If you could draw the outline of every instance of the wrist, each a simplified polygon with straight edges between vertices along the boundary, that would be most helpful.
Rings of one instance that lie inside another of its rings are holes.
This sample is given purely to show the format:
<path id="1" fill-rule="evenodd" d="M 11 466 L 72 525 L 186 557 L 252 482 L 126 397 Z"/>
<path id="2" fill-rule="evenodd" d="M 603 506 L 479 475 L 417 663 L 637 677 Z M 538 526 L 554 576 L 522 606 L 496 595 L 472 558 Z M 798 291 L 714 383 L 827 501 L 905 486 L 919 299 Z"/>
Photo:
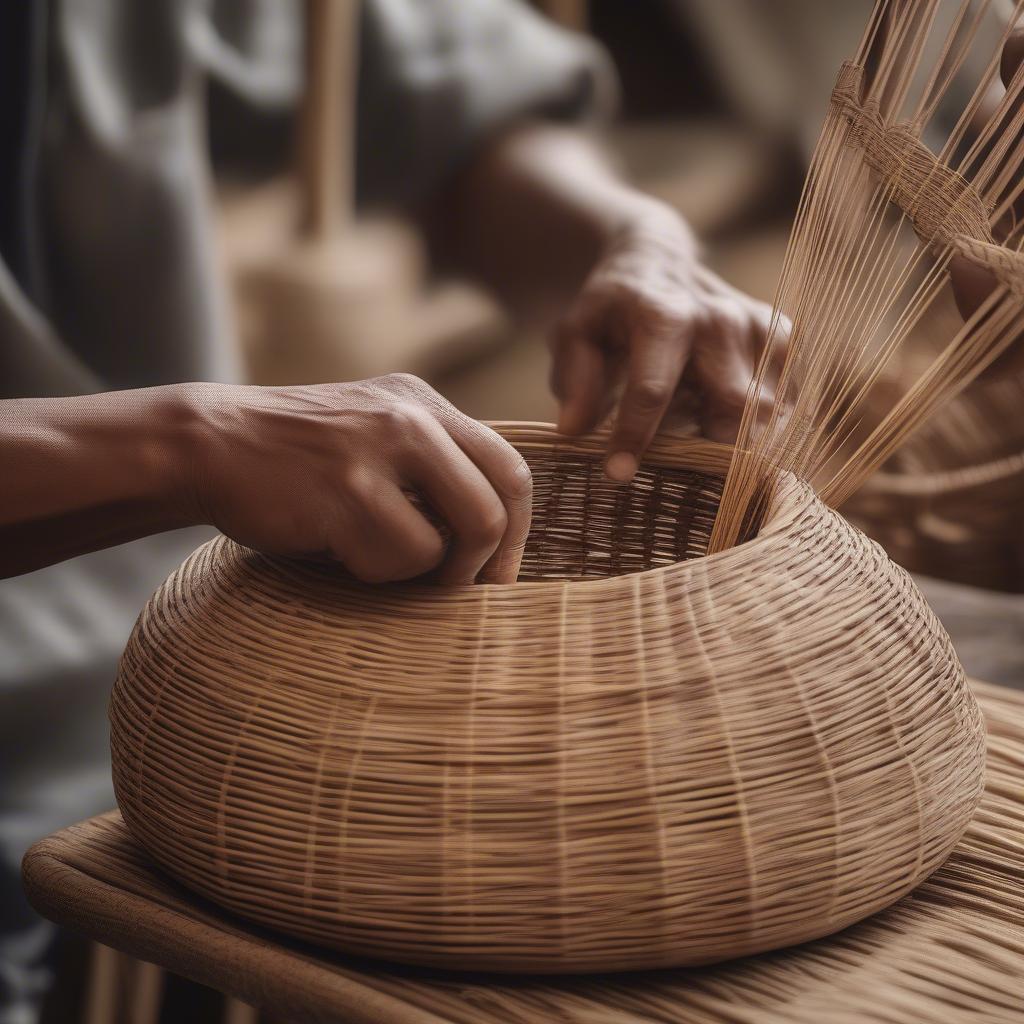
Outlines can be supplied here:
<path id="1" fill-rule="evenodd" d="M 62 398 L 13 399 L 3 403 L 0 437 L 0 477 L 9 482 L 0 515 L 0 576 L 16 575 L 79 554 L 153 534 L 202 522 L 184 484 L 189 456 L 190 404 L 180 388 L 157 388 Z"/>
<path id="2" fill-rule="evenodd" d="M 144 414 L 152 428 L 151 443 L 144 455 L 150 479 L 164 505 L 186 525 L 212 525 L 209 494 L 211 456 L 218 443 L 217 416 L 222 391 L 229 386 L 201 382 L 177 384 L 151 390 Z"/>
<path id="3" fill-rule="evenodd" d="M 674 261 L 684 260 L 696 263 L 699 259 L 699 246 L 692 230 L 678 211 L 662 201 L 636 192 L 631 192 L 607 220 L 605 252 L 612 252 L 624 246 L 633 247 L 639 244 L 658 248 Z"/>
<path id="4" fill-rule="evenodd" d="M 111 437 L 105 441 L 119 451 L 118 459 L 128 492 L 127 497 L 147 507 L 164 530 L 202 524 L 207 521 L 197 494 L 195 469 L 203 446 L 204 428 L 202 413 L 204 384 L 175 384 L 102 396 L 107 407 L 115 406 L 113 415 L 105 421 L 101 418 L 100 430 L 119 434 L 119 440 Z"/>

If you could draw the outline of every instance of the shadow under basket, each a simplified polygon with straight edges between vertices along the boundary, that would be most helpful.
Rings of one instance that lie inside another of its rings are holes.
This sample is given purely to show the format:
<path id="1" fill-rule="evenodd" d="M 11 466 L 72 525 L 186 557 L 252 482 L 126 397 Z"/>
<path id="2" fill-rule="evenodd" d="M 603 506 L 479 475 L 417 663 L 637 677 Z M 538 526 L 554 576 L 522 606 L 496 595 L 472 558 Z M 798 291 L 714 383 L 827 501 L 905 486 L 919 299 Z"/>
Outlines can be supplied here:
<path id="1" fill-rule="evenodd" d="M 364 586 L 334 568 L 259 555 L 222 537 L 200 548 L 168 579 L 144 609 L 122 659 L 111 707 L 115 787 L 126 823 L 159 865 L 190 888 L 248 919 L 334 949 L 439 967 L 535 972 L 610 971 L 708 963 L 807 940 L 842 928 L 896 901 L 938 867 L 960 839 L 981 794 L 984 755 L 982 718 L 947 637 L 908 576 L 795 478 L 781 477 L 757 537 L 728 551 L 705 555 L 730 450 L 703 442 L 659 440 L 632 486 L 614 486 L 603 480 L 599 438 L 568 442 L 543 425 L 496 424 L 534 471 L 534 521 L 519 584 L 476 587 Z"/>

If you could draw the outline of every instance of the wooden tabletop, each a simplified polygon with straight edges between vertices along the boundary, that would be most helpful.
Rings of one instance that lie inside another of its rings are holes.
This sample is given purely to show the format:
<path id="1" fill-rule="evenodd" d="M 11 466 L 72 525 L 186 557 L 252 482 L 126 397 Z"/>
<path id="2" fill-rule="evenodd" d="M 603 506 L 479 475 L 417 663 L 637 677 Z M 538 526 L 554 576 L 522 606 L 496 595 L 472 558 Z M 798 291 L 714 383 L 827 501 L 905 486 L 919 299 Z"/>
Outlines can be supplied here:
<path id="1" fill-rule="evenodd" d="M 238 997 L 291 1020 L 353 1024 L 518 1024 L 565 1021 L 588 1024 L 817 1024 L 996 1022 L 1024 1022 L 1024 694 L 985 684 L 975 684 L 989 727 L 987 786 L 980 810 L 956 852 L 936 875 L 892 908 L 835 936 L 799 947 L 705 969 L 572 978 L 483 976 L 412 969 L 322 952 L 250 926 L 191 894 L 159 873 L 131 838 L 116 811 L 72 827 L 41 841 L 25 856 L 24 877 L 29 896 L 39 912 L 102 943 Z"/>

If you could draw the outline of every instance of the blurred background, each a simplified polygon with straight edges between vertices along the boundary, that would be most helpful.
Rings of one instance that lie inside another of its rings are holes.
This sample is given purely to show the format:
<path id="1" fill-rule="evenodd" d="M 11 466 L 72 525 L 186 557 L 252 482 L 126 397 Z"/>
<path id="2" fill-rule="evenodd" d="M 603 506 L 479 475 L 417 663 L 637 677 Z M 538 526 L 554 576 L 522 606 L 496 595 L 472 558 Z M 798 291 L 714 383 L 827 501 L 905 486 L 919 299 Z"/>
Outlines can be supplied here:
<path id="1" fill-rule="evenodd" d="M 229 75 L 213 75 L 208 83 L 209 143 L 215 174 L 216 223 L 245 374 L 256 383 L 286 383 L 361 378 L 402 369 L 420 375 L 466 413 L 481 419 L 555 420 L 556 404 L 548 386 L 550 318 L 515 316 L 484 290 L 432 266 L 415 218 L 368 201 L 334 209 L 322 260 L 299 227 L 305 196 L 317 187 L 303 158 L 313 147 L 358 178 L 361 147 L 374 147 L 374 134 L 316 103 L 312 64 L 307 64 L 306 100 L 288 115 L 275 118 Z M 869 0 L 823 3 L 806 0 L 650 0 L 627 4 L 609 0 L 532 0 L 531 8 L 555 26 L 596 44 L 611 63 L 595 72 L 601 88 L 616 94 L 588 124 L 630 181 L 678 210 L 698 235 L 706 262 L 729 283 L 763 301 L 772 300 L 802 182 L 839 64 L 856 48 L 872 7 Z M 944 579 L 1015 593 L 1024 588 L 1024 546 L 1019 525 L 1024 489 L 1024 430 L 1009 426 L 1021 392 L 1018 380 L 978 382 L 913 440 L 843 511 L 907 568 Z M 934 312 L 888 370 L 878 394 L 880 412 L 915 377 L 960 321 L 951 301 Z M 335 83 L 343 106 L 356 110 L 361 83 L 358 44 L 337 47 L 329 63 L 346 68 Z M 979 52 L 992 53 L 1009 12 L 996 2 L 981 23 Z M 272 60 L 281 40 L 248 38 L 250 60 Z M 316 116 L 348 129 L 316 143 Z M 281 272 L 287 252 L 293 265 Z"/>
<path id="2" fill-rule="evenodd" d="M 602 140 L 625 174 L 642 189 L 667 201 L 683 214 L 705 245 L 707 261 L 734 284 L 770 302 L 808 154 L 813 145 L 838 60 L 858 39 L 870 4 L 816 5 L 812 3 L 704 3 L 681 0 L 547 2 L 534 6 L 560 26 L 594 38 L 612 58 L 618 93 L 617 115 L 603 125 Z M 304 181 L 299 155 L 303 113 L 275 122 L 246 103 L 224 80 L 210 84 L 210 144 L 216 175 L 217 224 L 247 373 L 258 383 L 344 379 L 401 370 L 419 373 L 465 412 L 480 418 L 554 420 L 557 407 L 545 384 L 548 372 L 545 326 L 514 321 L 493 298 L 471 284 L 435 275 L 413 222 L 373 207 L 337 213 L 353 249 L 350 279 L 339 264 L 326 288 L 349 289 L 346 315 L 332 320 L 327 338 L 281 329 L 279 295 L 267 296 L 264 269 L 281 258 L 282 246 L 302 245 L 295 231 Z M 359 138 L 336 139 L 341 162 L 355 160 Z M 378 279 L 368 280 L 367 265 L 381 266 Z M 358 59 L 357 48 L 337 58 Z M 342 77 L 357 84 L 358 71 Z"/>

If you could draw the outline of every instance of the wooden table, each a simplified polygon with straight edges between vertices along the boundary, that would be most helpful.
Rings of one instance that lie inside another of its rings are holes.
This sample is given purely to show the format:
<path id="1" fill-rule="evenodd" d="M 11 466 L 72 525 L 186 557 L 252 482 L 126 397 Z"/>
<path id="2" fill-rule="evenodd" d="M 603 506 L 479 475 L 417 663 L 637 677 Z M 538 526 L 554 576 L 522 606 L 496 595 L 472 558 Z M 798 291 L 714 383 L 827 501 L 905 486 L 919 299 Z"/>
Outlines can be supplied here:
<path id="1" fill-rule="evenodd" d="M 25 858 L 24 879 L 32 902 L 41 913 L 104 944 L 226 992 L 290 1020 L 355 1024 L 518 1024 L 567 1021 L 588 1024 L 810 1024 L 1024 1022 L 1024 694 L 977 683 L 989 727 L 987 787 L 982 805 L 966 836 L 946 865 L 932 878 L 892 908 L 833 937 L 788 950 L 705 969 L 556 979 L 447 974 L 324 953 L 253 927 L 195 897 L 159 873 L 129 836 L 118 814 L 111 813 L 69 828 L 35 845 Z"/>

